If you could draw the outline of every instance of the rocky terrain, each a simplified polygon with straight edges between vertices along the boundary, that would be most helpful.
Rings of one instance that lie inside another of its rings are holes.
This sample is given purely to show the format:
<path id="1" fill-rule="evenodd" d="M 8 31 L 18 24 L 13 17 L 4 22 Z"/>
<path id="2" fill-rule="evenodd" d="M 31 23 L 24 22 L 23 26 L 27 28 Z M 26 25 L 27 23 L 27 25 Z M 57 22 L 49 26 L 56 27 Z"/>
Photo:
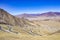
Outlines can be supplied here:
<path id="1" fill-rule="evenodd" d="M 4 9 L 0 9 L 0 40 L 56 40 L 54 39 L 58 40 L 56 39 L 60 40 L 60 20 L 59 16 L 60 18 L 60 13 L 58 12 L 49 12 L 41 14 L 26 14 L 22 15 L 22 18 L 21 15 L 15 16 L 14 16 L 10 14 L 6 11 Z"/>

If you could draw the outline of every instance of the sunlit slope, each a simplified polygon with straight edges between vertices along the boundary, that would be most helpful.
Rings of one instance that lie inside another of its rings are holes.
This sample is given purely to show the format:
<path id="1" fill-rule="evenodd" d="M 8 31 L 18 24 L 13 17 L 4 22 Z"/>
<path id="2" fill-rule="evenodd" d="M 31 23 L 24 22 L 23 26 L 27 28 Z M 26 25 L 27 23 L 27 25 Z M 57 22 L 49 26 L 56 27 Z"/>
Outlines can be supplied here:
<path id="1" fill-rule="evenodd" d="M 18 32 L 17 33 L 22 34 L 25 35 L 23 34 L 27 35 L 40 36 L 49 35 L 57 33 L 59 33 L 60 29 L 60 24 L 59 26 L 60 22 L 52 21 L 32 21 L 34 22 L 30 21 L 26 21 L 22 22 L 25 23 L 25 25 L 24 23 L 22 27 L 16 26 L 11 26 L 11 29 L 12 33 Z M 1 25 L 4 29 L 5 30 L 9 30 L 9 26 L 8 25 L 0 24 L 0 27 Z M 55 24 L 55 25 L 54 26 L 54 24 Z"/>
<path id="2" fill-rule="evenodd" d="M 57 20 L 58 21 L 54 20 L 56 21 L 52 20 L 34 20 L 30 21 L 30 20 L 23 18 L 25 17 L 21 18 L 18 18 L 8 13 L 2 9 L 0 9 L 0 40 L 60 40 L 60 22 Z"/>
<path id="3" fill-rule="evenodd" d="M 37 36 L 25 35 L 17 34 L 19 35 L 9 33 L 3 32 L 1 30 L 0 35 L 1 33 L 0 38 L 0 40 L 60 40 L 60 34 L 57 34 L 45 36 Z"/>
<path id="4" fill-rule="evenodd" d="M 12 26 L 12 32 L 5 32 L 1 30 L 0 31 L 0 40 L 60 40 L 60 28 L 59 30 L 60 26 L 60 24 L 59 26 L 60 22 L 54 21 L 32 21 L 34 22 L 30 21 L 25 21 L 25 26 L 23 27 L 16 26 Z M 1 25 L 4 29 L 5 30 L 9 30 L 8 26 L 4 24 L 0 24 L 0 27 Z M 17 32 L 18 32 L 18 34 L 14 33 Z M 54 24 L 55 24 L 55 25 L 54 26 Z"/>
<path id="5" fill-rule="evenodd" d="M 12 25 L 13 26 L 18 26 L 22 27 L 23 21 L 22 22 L 23 19 L 18 18 L 10 14 L 6 11 L 4 9 L 0 9 L 0 24 Z M 23 24 L 23 26 L 24 26 L 24 25 Z"/>
<path id="6" fill-rule="evenodd" d="M 45 35 L 48 34 L 48 35 L 53 33 L 57 33 L 55 32 L 60 31 L 60 22 L 54 21 L 34 21 L 35 24 L 38 25 L 34 31 L 35 31 L 35 30 L 39 32 L 39 34 Z"/>

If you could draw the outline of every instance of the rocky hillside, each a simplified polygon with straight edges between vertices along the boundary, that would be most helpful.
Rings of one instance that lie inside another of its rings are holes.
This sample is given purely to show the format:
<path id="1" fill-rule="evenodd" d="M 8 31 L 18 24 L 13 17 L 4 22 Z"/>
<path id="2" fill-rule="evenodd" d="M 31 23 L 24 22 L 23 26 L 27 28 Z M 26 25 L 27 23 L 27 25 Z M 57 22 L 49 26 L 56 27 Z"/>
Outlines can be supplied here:
<path id="1" fill-rule="evenodd" d="M 0 9 L 0 24 L 12 25 L 15 26 L 15 25 L 18 26 L 22 26 L 23 22 L 23 20 L 26 21 L 28 20 L 18 18 L 10 14 L 4 10 L 2 9 Z"/>
<path id="2" fill-rule="evenodd" d="M 59 19 L 60 15 L 60 12 L 46 12 L 48 13 L 36 14 L 22 14 L 22 18 L 28 19 L 28 20 L 32 22 L 33 23 L 27 22 L 25 22 L 29 24 L 25 25 L 24 30 L 26 30 L 29 34 L 36 35 L 41 35 L 39 36 L 44 35 L 54 34 L 57 33 L 60 29 L 60 17 Z M 21 15 L 16 16 L 19 18 L 21 18 Z"/>
<path id="3" fill-rule="evenodd" d="M 21 18 L 16 17 L 10 14 L 4 10 L 2 9 L 0 9 L 0 31 L 1 29 L 0 34 L 1 32 L 1 31 L 10 33 L 14 33 L 18 34 L 18 33 L 23 35 L 27 35 L 38 36 L 51 35 L 52 34 L 59 33 L 60 31 L 60 22 L 56 21 L 48 20 L 43 20 L 43 21 L 36 19 L 38 20 L 31 21 L 23 17 Z"/>
<path id="4" fill-rule="evenodd" d="M 0 9 L 0 30 L 4 31 L 4 32 L 12 32 L 13 30 L 17 32 L 22 29 L 20 29 L 21 27 L 25 27 L 26 24 L 28 25 L 28 23 L 27 22 L 29 22 L 27 19 L 24 19 L 24 18 L 18 18 L 8 13 L 8 12 L 2 9 Z M 17 31 L 18 30 L 18 31 Z"/>

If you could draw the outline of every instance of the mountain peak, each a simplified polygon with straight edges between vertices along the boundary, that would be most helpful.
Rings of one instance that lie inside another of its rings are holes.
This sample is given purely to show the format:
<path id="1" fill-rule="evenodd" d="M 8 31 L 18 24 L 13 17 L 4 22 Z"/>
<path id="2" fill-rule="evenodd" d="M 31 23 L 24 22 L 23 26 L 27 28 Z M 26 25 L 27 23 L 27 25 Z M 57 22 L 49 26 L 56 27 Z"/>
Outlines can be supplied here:
<path id="1" fill-rule="evenodd" d="M 0 8 L 0 24 L 5 24 L 14 25 L 18 24 L 16 25 L 20 24 L 17 22 L 19 21 L 15 19 L 19 19 L 14 16 L 10 14 L 6 11 L 5 10 Z M 11 22 L 11 20 L 12 20 L 12 21 Z"/>
<path id="2" fill-rule="evenodd" d="M 3 10 L 1 7 L 0 10 Z"/>
<path id="3" fill-rule="evenodd" d="M 0 8 L 1 13 L 2 11 L 6 11 L 4 9 Z"/>
<path id="4" fill-rule="evenodd" d="M 1 8 L 0 9 L 0 14 L 10 14 L 8 12 Z"/>

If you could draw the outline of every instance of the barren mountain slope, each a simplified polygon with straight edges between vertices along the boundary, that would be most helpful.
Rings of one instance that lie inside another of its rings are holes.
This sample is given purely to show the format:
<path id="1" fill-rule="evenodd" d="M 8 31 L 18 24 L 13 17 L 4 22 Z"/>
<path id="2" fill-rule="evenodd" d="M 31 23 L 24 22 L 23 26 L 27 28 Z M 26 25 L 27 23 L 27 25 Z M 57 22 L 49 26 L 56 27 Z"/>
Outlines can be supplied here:
<path id="1" fill-rule="evenodd" d="M 32 21 L 25 18 L 24 17 L 20 18 L 14 16 L 5 11 L 6 10 L 0 9 L 0 40 L 58 40 L 56 39 L 60 40 L 60 22 L 59 21 L 49 20 L 44 20 L 46 19 L 42 20 L 43 21 L 36 19 L 38 20 L 32 20 Z"/>

